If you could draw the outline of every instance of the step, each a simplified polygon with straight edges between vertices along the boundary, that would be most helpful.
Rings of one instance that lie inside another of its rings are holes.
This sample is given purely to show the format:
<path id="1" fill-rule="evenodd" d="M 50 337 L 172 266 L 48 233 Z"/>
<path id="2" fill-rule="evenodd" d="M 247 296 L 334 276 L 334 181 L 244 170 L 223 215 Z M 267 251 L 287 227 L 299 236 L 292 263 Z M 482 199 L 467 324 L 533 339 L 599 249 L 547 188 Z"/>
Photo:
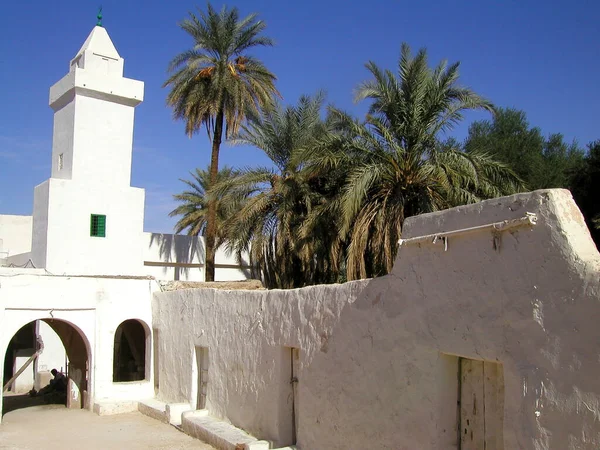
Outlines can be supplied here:
<path id="1" fill-rule="evenodd" d="M 185 433 L 191 436 L 199 439 L 213 446 L 219 450 L 270 450 L 270 443 L 266 441 L 260 441 L 242 430 L 228 423 L 210 416 L 207 410 L 199 410 L 197 411 L 184 412 L 182 415 L 182 428 Z"/>
<path id="2" fill-rule="evenodd" d="M 127 413 L 132 412 L 138 410 L 138 401 L 123 401 L 119 402 L 109 401 L 100 401 L 93 404 L 93 412 L 101 416 L 107 415 L 111 415 Z"/>
<path id="3" fill-rule="evenodd" d="M 164 423 L 169 423 L 169 422 L 166 410 L 167 404 L 164 402 L 154 399 L 146 399 L 138 401 L 138 410 L 143 414 L 160 421 Z"/>
<path id="4" fill-rule="evenodd" d="M 192 410 L 190 403 L 168 403 L 165 410 L 167 419 L 168 419 L 169 423 L 175 426 L 181 426 L 182 422 L 182 414 Z"/>

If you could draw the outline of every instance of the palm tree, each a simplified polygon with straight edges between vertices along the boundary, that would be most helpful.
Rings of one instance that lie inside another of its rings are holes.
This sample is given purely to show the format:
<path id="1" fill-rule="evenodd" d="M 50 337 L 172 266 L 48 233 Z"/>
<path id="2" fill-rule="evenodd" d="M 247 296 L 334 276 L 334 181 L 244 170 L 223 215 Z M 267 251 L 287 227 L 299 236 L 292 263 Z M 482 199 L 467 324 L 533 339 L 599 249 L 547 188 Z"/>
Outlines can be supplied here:
<path id="1" fill-rule="evenodd" d="M 209 170 L 197 169 L 191 174 L 191 180 L 179 179 L 189 188 L 181 193 L 173 196 L 180 204 L 168 215 L 172 217 L 181 216 L 175 226 L 176 233 L 187 231 L 187 235 L 197 236 L 205 233 L 208 221 L 208 209 L 209 197 L 208 192 L 211 185 Z M 219 198 L 213 199 L 216 206 L 216 248 L 220 247 L 226 238 L 223 225 L 228 218 L 241 206 L 241 201 L 236 201 L 230 196 L 226 202 Z M 217 183 L 236 177 L 238 172 L 226 166 L 218 171 Z"/>
<path id="2" fill-rule="evenodd" d="M 257 114 L 272 102 L 273 97 L 278 94 L 274 84 L 276 78 L 261 61 L 247 54 L 248 50 L 256 47 L 272 45 L 272 40 L 261 35 L 267 25 L 253 14 L 240 20 L 237 8 L 229 9 L 223 7 L 219 13 L 208 3 L 206 14 L 199 10 L 199 17 L 191 13 L 179 26 L 192 37 L 194 44 L 192 48 L 176 56 L 171 62 L 168 69 L 171 74 L 163 86 L 172 88 L 167 97 L 167 104 L 173 108 L 174 118 L 185 120 L 185 132 L 190 136 L 204 126 L 212 143 L 210 170 L 210 184 L 216 184 L 220 145 L 224 134 L 226 139 L 236 133 L 248 113 Z M 206 281 L 214 281 L 214 265 L 216 229 L 216 207 L 214 202 L 209 201 L 205 228 L 206 246 Z"/>
<path id="3" fill-rule="evenodd" d="M 458 63 L 448 66 L 444 61 L 434 69 L 428 68 L 426 50 L 421 50 L 412 58 L 409 46 L 403 43 L 397 75 L 388 70 L 383 70 L 371 62 L 366 66 L 374 78 L 360 85 L 356 92 L 356 100 L 368 99 L 372 101 L 365 122 L 360 122 L 340 111 L 332 110 L 331 114 L 336 117 L 336 127 L 345 132 L 329 138 L 324 146 L 338 150 L 315 160 L 321 167 L 345 165 L 348 169 L 347 182 L 340 199 L 342 239 L 349 239 L 347 270 L 348 279 L 363 278 L 387 273 L 391 270 L 395 257 L 403 223 L 406 217 L 515 192 L 520 188 L 521 183 L 517 176 L 506 166 L 481 153 L 465 153 L 450 141 L 450 145 L 442 145 L 439 136 L 461 120 L 463 111 L 471 109 L 493 110 L 491 103 L 467 88 L 457 86 L 458 74 Z M 332 147 L 332 141 L 338 140 L 338 147 Z"/>
<path id="4" fill-rule="evenodd" d="M 318 226 L 325 216 L 322 208 L 327 205 L 332 189 L 332 174 L 305 169 L 302 151 L 315 145 L 317 141 L 329 132 L 327 124 L 320 117 L 324 96 L 320 93 L 313 97 L 302 96 L 296 106 L 283 107 L 279 105 L 249 122 L 235 142 L 252 145 L 263 150 L 273 163 L 274 168 L 255 168 L 243 170 L 238 176 L 219 184 L 215 191 L 215 196 L 230 196 L 247 198 L 247 202 L 226 224 L 230 248 L 237 253 L 249 251 L 253 262 L 260 270 L 266 287 L 291 288 L 311 284 L 337 281 L 339 256 L 341 245 L 336 228 Z"/>

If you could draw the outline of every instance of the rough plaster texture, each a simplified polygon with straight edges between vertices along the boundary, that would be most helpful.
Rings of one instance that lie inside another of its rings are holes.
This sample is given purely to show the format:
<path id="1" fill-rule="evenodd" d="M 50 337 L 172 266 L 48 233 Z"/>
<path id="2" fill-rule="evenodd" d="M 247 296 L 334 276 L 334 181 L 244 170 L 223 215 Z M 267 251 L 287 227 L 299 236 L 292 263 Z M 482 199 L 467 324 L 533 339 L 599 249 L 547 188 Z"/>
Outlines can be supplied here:
<path id="1" fill-rule="evenodd" d="M 158 331 L 159 398 L 164 401 L 195 403 L 194 355 L 196 346 L 209 347 L 209 372 L 207 408 L 212 416 L 225 419 L 260 439 L 270 440 L 277 446 L 290 445 L 292 415 L 289 406 L 291 390 L 290 379 L 282 380 L 280 375 L 288 369 L 285 347 L 301 348 L 299 372 L 299 441 L 303 432 L 302 415 L 310 416 L 315 405 L 303 400 L 306 391 L 313 389 L 320 383 L 318 378 L 306 378 L 306 371 L 316 354 L 327 350 L 329 338 L 342 310 L 368 282 L 360 281 L 338 286 L 321 286 L 289 291 L 234 291 L 203 289 L 156 293 L 154 300 L 154 326 Z M 304 448 L 322 448 L 308 445 Z"/>
<path id="2" fill-rule="evenodd" d="M 60 334 L 68 354 L 76 336 L 82 336 L 90 370 L 87 406 L 91 409 L 95 402 L 122 402 L 154 397 L 151 316 L 151 295 L 159 287 L 155 281 L 142 279 L 122 279 L 79 277 L 66 277 L 39 275 L 40 270 L 2 269 L 0 273 L 0 354 L 4 356 L 9 340 L 23 325 L 36 320 L 42 320 Z M 139 320 L 145 327 L 147 333 L 145 346 L 146 380 L 135 382 L 113 383 L 113 359 L 115 331 L 120 324 L 129 319 Z M 3 364 L 0 368 L 0 379 L 4 369 Z"/>
<path id="3" fill-rule="evenodd" d="M 208 289 L 235 290 L 264 290 L 265 288 L 260 280 L 250 279 L 251 280 L 227 281 L 203 282 L 183 281 L 167 281 L 169 282 L 161 281 L 160 283 L 161 287 L 161 291 L 169 291 L 185 289 Z"/>
<path id="4" fill-rule="evenodd" d="M 160 399 L 167 402 L 194 402 L 194 347 L 208 347 L 210 360 L 207 405 L 211 415 L 224 419 L 258 437 L 283 446 L 290 435 L 289 382 L 283 378 L 286 346 L 300 348 L 296 402 L 298 448 L 313 449 L 374 448 L 381 449 L 458 449 L 458 357 L 501 363 L 503 372 L 504 403 L 500 442 L 504 449 L 597 449 L 600 445 L 600 361 L 598 357 L 600 308 L 599 256 L 569 191 L 552 190 L 512 196 L 409 219 L 404 227 L 404 238 L 451 231 L 525 216 L 529 212 L 537 214 L 538 225 L 514 229 L 495 236 L 491 229 L 449 237 L 446 251 L 441 240 L 401 246 L 392 274 L 378 279 L 286 291 L 239 291 L 191 290 L 155 293 L 153 326 L 158 337 L 157 360 Z"/>

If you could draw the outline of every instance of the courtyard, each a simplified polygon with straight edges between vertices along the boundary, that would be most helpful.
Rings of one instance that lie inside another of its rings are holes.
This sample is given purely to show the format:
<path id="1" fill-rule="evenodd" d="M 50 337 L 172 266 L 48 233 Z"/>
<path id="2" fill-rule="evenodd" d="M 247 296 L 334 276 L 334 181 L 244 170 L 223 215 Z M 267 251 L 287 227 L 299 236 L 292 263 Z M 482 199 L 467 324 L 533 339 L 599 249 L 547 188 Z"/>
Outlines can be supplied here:
<path id="1" fill-rule="evenodd" d="M 83 409 L 68 409 L 61 405 L 44 405 L 39 398 L 31 398 L 26 395 L 4 396 L 3 424 L 0 428 L 0 450 L 19 450 L 30 449 L 59 450 L 82 448 L 89 450 L 122 449 L 191 449 L 210 450 L 212 447 L 181 432 L 173 426 L 162 423 L 136 412 L 109 416 L 100 416 Z"/>

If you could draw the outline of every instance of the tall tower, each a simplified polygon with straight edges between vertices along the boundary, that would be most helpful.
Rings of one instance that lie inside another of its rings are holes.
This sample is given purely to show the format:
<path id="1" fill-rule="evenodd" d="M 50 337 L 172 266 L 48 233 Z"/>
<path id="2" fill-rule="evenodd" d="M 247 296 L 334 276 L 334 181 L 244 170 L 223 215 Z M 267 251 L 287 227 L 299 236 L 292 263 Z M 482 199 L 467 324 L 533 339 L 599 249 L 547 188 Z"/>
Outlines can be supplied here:
<path id="1" fill-rule="evenodd" d="M 50 88 L 50 103 L 54 114 L 51 178 L 35 188 L 33 216 L 32 258 L 35 265 L 56 274 L 120 275 L 140 275 L 143 269 L 142 242 L 144 206 L 144 190 L 130 187 L 134 117 L 134 109 L 143 99 L 143 82 L 122 77 L 124 61 L 119 55 L 105 29 L 96 25 L 70 64 L 70 72 Z"/>

